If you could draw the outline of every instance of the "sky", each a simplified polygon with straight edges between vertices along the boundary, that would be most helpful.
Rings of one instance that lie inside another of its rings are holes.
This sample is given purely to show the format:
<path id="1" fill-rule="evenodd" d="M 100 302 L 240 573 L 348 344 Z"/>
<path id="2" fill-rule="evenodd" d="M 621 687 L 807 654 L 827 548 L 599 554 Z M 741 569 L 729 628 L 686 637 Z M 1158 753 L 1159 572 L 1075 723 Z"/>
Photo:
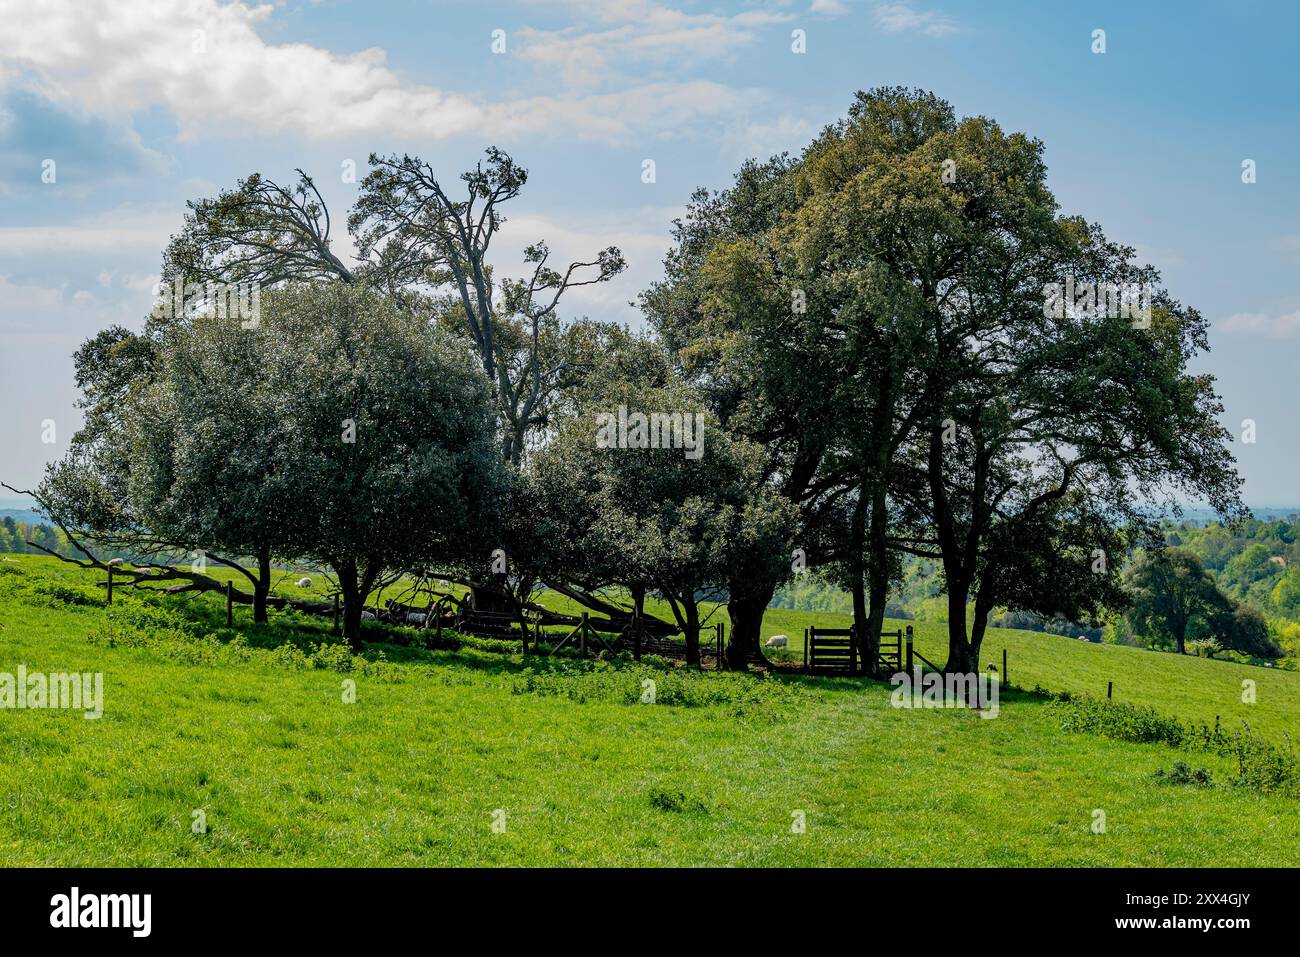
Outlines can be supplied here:
<path id="1" fill-rule="evenodd" d="M 1044 141 L 1051 187 L 1066 214 L 1082 214 L 1160 269 L 1168 290 L 1211 322 L 1210 353 L 1196 359 L 1195 370 L 1215 375 L 1249 505 L 1300 505 L 1296 367 L 1300 342 L 1300 4 L 1246 0 L 1168 3 L 814 0 L 723 2 L 521 0 L 517 2 L 129 2 L 0 0 L 0 480 L 21 488 L 37 484 L 45 464 L 60 457 L 79 424 L 71 354 L 80 342 L 110 324 L 139 328 L 151 305 L 163 246 L 181 224 L 186 200 L 214 195 L 252 172 L 287 183 L 299 167 L 315 178 L 333 213 L 335 251 L 351 253 L 344 222 L 371 153 L 414 152 L 450 181 L 493 144 L 509 151 L 531 173 L 495 248 L 495 265 L 504 275 L 523 275 L 521 248 L 545 238 L 558 258 L 581 259 L 610 244 L 622 247 L 630 268 L 614 282 L 570 292 L 567 314 L 642 324 L 632 299 L 659 275 L 672 221 L 697 187 L 726 188 L 744 158 L 799 151 L 826 125 L 845 115 L 855 91 L 883 85 L 921 86 L 949 100 L 959 115 L 983 115 Z"/>

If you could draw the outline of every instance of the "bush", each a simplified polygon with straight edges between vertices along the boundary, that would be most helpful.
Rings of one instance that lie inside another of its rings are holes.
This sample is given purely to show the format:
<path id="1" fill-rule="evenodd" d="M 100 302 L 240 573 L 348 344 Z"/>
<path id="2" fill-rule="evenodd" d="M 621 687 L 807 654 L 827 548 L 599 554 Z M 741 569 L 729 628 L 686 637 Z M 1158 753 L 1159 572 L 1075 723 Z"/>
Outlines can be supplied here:
<path id="1" fill-rule="evenodd" d="M 1186 739 L 1186 727 L 1179 719 L 1163 715 L 1153 709 L 1124 703 L 1108 703 L 1083 695 L 1062 694 L 1052 695 L 1047 708 L 1059 718 L 1063 730 L 1095 734 L 1131 742 L 1162 742 L 1175 747 L 1181 746 Z"/>
<path id="2" fill-rule="evenodd" d="M 1157 769 L 1154 776 L 1165 783 L 1203 787 L 1212 787 L 1213 783 L 1211 771 L 1204 767 L 1193 768 L 1182 760 L 1176 760 L 1170 769 Z"/>
<path id="3" fill-rule="evenodd" d="M 1211 752 L 1236 757 L 1238 767 L 1228 781 L 1231 785 L 1271 793 L 1281 793 L 1300 798 L 1300 768 L 1288 737 L 1284 747 L 1255 738 L 1248 725 L 1240 732 L 1228 735 L 1217 725 L 1212 729 L 1203 723 L 1184 722 L 1151 709 L 1124 703 L 1108 703 L 1083 695 L 1051 693 L 1047 708 L 1060 720 L 1062 730 L 1094 734 L 1132 742 L 1159 742 L 1178 748 Z M 1165 778 L 1173 783 L 1203 784 L 1198 769 L 1187 771 L 1187 780 L 1168 778 L 1173 774 L 1183 776 L 1177 761 Z M 1205 770 L 1204 785 L 1209 785 L 1209 772 Z"/>

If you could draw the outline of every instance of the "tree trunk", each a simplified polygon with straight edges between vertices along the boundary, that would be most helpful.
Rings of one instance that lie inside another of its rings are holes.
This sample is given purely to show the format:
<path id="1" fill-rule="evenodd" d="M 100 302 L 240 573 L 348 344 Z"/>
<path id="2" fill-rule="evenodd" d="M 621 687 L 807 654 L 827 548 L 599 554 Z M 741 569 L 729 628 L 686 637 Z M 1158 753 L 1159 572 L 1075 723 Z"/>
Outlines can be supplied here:
<path id="1" fill-rule="evenodd" d="M 343 635 L 354 652 L 361 651 L 361 624 L 364 597 L 361 593 L 358 569 L 355 562 L 348 562 L 335 569 L 344 604 L 343 611 Z"/>
<path id="2" fill-rule="evenodd" d="M 271 560 L 269 548 L 261 548 L 258 553 L 258 575 L 255 583 L 253 599 L 254 622 L 264 623 L 268 621 L 267 601 L 271 583 Z"/>
<path id="3" fill-rule="evenodd" d="M 728 611 L 731 621 L 731 630 L 725 653 L 727 670 L 745 671 L 750 660 L 765 662 L 760 643 L 761 628 L 763 616 L 775 590 L 775 584 L 756 585 L 750 583 L 733 583 L 728 602 Z M 743 588 L 744 594 L 737 593 Z"/>
<path id="4" fill-rule="evenodd" d="M 955 581 L 950 579 L 948 583 L 948 612 L 949 652 L 944 672 L 954 674 L 969 674 L 973 669 L 971 662 L 971 647 L 967 637 L 966 606 L 969 593 L 969 584 L 964 581 Z"/>
<path id="5" fill-rule="evenodd" d="M 688 666 L 700 667 L 700 625 L 698 607 L 695 602 L 693 594 L 683 602 L 685 615 L 685 626 L 683 630 L 686 649 L 686 662 Z"/>
<path id="6" fill-rule="evenodd" d="M 888 596 L 889 568 L 887 529 L 887 489 L 883 481 L 878 481 L 872 493 L 872 509 L 866 570 L 869 590 L 869 606 L 865 628 L 860 632 L 859 645 L 863 658 L 863 669 L 865 674 L 880 677 L 879 659 L 880 641 Z"/>
<path id="7" fill-rule="evenodd" d="M 868 657 L 865 650 L 869 627 L 863 556 L 865 544 L 865 527 L 867 504 L 865 499 L 866 485 L 864 481 L 859 487 L 857 500 L 851 517 L 849 550 L 850 588 L 852 599 L 854 633 L 864 673 L 869 671 L 868 662 L 874 660 L 874 656 Z"/>

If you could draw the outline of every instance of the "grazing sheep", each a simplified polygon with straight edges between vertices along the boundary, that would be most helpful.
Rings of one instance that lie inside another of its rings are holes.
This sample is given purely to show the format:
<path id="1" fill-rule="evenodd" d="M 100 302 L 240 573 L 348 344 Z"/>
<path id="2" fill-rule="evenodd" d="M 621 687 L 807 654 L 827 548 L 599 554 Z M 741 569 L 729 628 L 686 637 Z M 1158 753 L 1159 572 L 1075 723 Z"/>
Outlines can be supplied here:
<path id="1" fill-rule="evenodd" d="M 297 588 L 308 588 L 312 587 L 312 578 L 304 576 L 295 583 Z"/>
<path id="2" fill-rule="evenodd" d="M 376 615 L 372 612 L 367 610 L 363 610 L 360 618 L 364 621 L 372 621 L 376 620 Z"/>
<path id="3" fill-rule="evenodd" d="M 406 623 L 409 625 L 422 625 L 425 623 L 427 615 L 424 613 L 408 612 L 406 616 Z"/>
<path id="4" fill-rule="evenodd" d="M 788 636 L 784 635 L 774 635 L 768 638 L 765 647 L 770 648 L 784 648 L 788 647 Z"/>
<path id="5" fill-rule="evenodd" d="M 107 565 L 114 567 L 120 566 L 123 564 L 123 560 L 120 558 L 113 558 L 108 561 Z"/>

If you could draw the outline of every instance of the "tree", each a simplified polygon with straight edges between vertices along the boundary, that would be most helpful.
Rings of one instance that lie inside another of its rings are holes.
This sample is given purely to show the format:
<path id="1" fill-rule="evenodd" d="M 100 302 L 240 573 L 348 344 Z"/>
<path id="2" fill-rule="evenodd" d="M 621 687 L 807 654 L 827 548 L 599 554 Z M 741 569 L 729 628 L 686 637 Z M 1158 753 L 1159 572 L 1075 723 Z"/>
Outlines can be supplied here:
<path id="1" fill-rule="evenodd" d="M 256 570 L 245 573 L 253 584 L 254 621 L 265 622 L 272 579 L 272 558 L 288 556 L 294 530 L 286 524 L 302 491 L 290 483 L 283 456 L 292 422 L 283 415 L 284 397 L 276 395 L 266 377 L 276 329 L 244 329 L 240 322 L 213 315 L 169 327 L 160 340 L 150 383 L 136 397 L 123 434 L 130 462 L 129 495 L 139 521 L 153 531 L 165 531 L 170 540 L 186 542 L 205 559 L 208 552 L 254 557 Z"/>
<path id="2" fill-rule="evenodd" d="M 791 315 L 790 300 L 751 270 L 754 258 L 742 254 L 713 260 L 716 251 L 731 249 L 738 240 L 759 238 L 795 208 L 794 161 L 783 155 L 765 163 L 745 162 L 730 189 L 718 193 L 696 190 L 684 216 L 674 222 L 674 244 L 664 261 L 665 278 L 643 293 L 640 305 L 668 351 L 676 373 L 699 392 L 722 430 L 755 443 L 765 453 L 761 468 L 764 484 L 798 509 L 817 494 L 813 484 L 828 447 L 837 412 L 830 386 L 835 374 L 814 351 L 802 348 L 812 339 Z M 758 573 L 739 563 L 728 582 L 728 612 L 732 623 L 726 663 L 732 669 L 744 669 L 748 661 L 762 656 L 759 641 L 763 613 L 793 563 L 787 558 L 778 569 L 764 556 L 755 556 Z M 754 297 L 737 306 L 736 290 L 754 290 Z"/>
<path id="3" fill-rule="evenodd" d="M 486 374 L 493 383 L 503 420 L 502 455 L 511 464 L 520 463 L 528 434 L 546 423 L 547 403 L 557 377 L 564 373 L 563 358 L 544 350 L 545 340 L 558 330 L 557 306 L 568 289 L 606 282 L 625 269 L 625 260 L 617 247 L 608 247 L 589 259 L 554 268 L 548 244 L 541 240 L 527 247 L 523 258 L 530 271 L 524 278 L 502 281 L 498 295 L 486 254 L 502 222 L 501 207 L 519 195 L 527 181 L 527 172 L 502 150 L 489 148 L 485 160 L 459 177 L 465 185 L 465 199 L 451 198 L 429 164 L 414 156 L 370 156 L 371 169 L 348 223 L 373 279 L 393 289 L 428 289 L 434 296 L 446 294 L 458 308 L 450 313 L 474 343 Z"/>
<path id="4" fill-rule="evenodd" d="M 502 464 L 495 452 L 490 386 L 463 344 L 399 308 L 389 297 L 359 286 L 319 282 L 274 292 L 264 298 L 258 336 L 267 399 L 281 424 L 275 434 L 280 448 L 270 467 L 295 498 L 283 517 L 287 553 L 323 562 L 333 568 L 344 603 L 344 633 L 354 648 L 359 647 L 362 603 L 385 571 L 480 561 L 496 537 L 496 506 L 503 492 Z"/>
<path id="5" fill-rule="evenodd" d="M 1255 609 L 1244 605 L 1238 605 L 1232 608 L 1231 616 L 1225 621 L 1216 622 L 1220 643 L 1225 647 L 1249 656 L 1275 659 L 1283 656 L 1283 651 L 1271 636 L 1268 624 L 1263 615 Z"/>
<path id="6" fill-rule="evenodd" d="M 685 375 L 700 386 L 726 426 L 768 450 L 767 470 L 784 495 L 801 508 L 805 536 L 828 545 L 816 561 L 837 561 L 858 589 L 864 542 L 872 609 L 884 609 L 892 547 L 941 562 L 949 598 L 949 669 L 974 671 L 988 615 L 1016 578 L 1016 565 L 1048 567 L 1053 556 L 1023 552 L 1024 547 L 1061 548 L 1076 559 L 1115 544 L 1118 524 L 1148 530 L 1139 503 L 1166 502 L 1177 492 L 1206 499 L 1227 513 L 1239 510 L 1238 487 L 1210 378 L 1188 375 L 1185 364 L 1206 344 L 1203 318 L 1154 288 L 1149 328 L 1076 306 L 1050 312 L 1048 289 L 1067 280 L 1096 288 L 1156 287 L 1157 274 L 1080 220 L 1061 218 L 1047 184 L 1041 144 L 983 118 L 956 119 L 950 105 L 928 93 L 889 88 L 859 94 L 846 119 L 826 130 L 801 158 L 746 164 L 726 194 L 696 194 L 665 265 L 666 279 L 647 292 L 642 302 Z M 1101 583 L 1070 575 L 1083 591 L 1050 604 L 1085 607 L 1119 594 L 1103 554 Z M 732 636 L 755 635 L 762 610 L 736 608 Z M 1062 540 L 1067 531 L 1097 533 L 1093 541 Z"/>
<path id="7" fill-rule="evenodd" d="M 498 448 L 504 461 L 518 469 L 530 439 L 541 436 L 556 400 L 578 375 L 588 329 L 564 328 L 557 309 L 570 288 L 606 282 L 626 267 L 617 247 L 604 248 L 589 259 L 555 267 L 545 241 L 537 241 L 524 251 L 525 276 L 497 283 L 487 259 L 491 244 L 503 221 L 502 208 L 522 193 L 528 172 L 502 150 L 489 148 L 484 161 L 462 174 L 463 194 L 447 189 L 429 164 L 415 156 L 370 156 L 371 167 L 347 222 L 362 262 L 348 267 L 332 252 L 332 218 L 312 179 L 299 169 L 297 182 L 285 187 L 255 173 L 213 199 L 191 201 L 183 231 L 172 239 L 164 259 L 164 278 L 182 281 L 275 285 L 304 280 L 364 283 L 383 290 L 409 312 L 470 339 L 490 383 L 498 415 Z M 504 612 L 499 588 L 484 588 L 471 584 L 475 607 Z"/>
<path id="8" fill-rule="evenodd" d="M 549 401 L 569 369 L 557 310 L 568 289 L 608 281 L 626 267 L 620 250 L 609 246 L 589 259 L 555 268 L 544 240 L 525 249 L 526 276 L 496 283 L 486 257 L 503 220 L 502 207 L 521 194 L 528 173 L 501 149 L 489 148 L 484 161 L 461 175 L 465 198 L 453 197 L 429 165 L 416 156 L 370 156 L 371 167 L 347 223 L 363 262 L 350 268 L 332 252 L 330 213 L 310 177 L 299 170 L 297 183 L 285 187 L 255 173 L 215 198 L 191 201 L 183 231 L 172 239 L 164 258 L 164 277 L 173 281 L 259 284 L 267 287 L 302 281 L 365 282 L 385 290 L 413 313 L 447 322 L 471 340 L 494 391 L 502 421 L 501 448 L 503 459 L 518 466 L 529 434 L 545 425 Z"/>
<path id="9" fill-rule="evenodd" d="M 755 569 L 756 560 L 783 568 L 794 517 L 788 505 L 763 484 L 761 449 L 729 435 L 704 413 L 701 397 L 677 383 L 655 389 L 623 385 L 559 422 L 555 436 L 534 458 L 533 468 L 553 516 L 567 516 L 561 534 L 572 546 L 567 575 L 594 585 L 621 584 L 639 597 L 652 590 L 667 600 L 685 640 L 687 663 L 700 664 L 701 603 L 721 597 L 734 574 L 748 570 L 771 576 L 772 568 Z M 666 433 L 655 424 L 664 421 L 688 424 L 698 452 L 663 442 Z M 626 443 L 609 441 L 610 418 L 621 419 L 620 406 L 630 422 Z M 645 427 L 638 426 L 636 416 L 646 416 Z"/>
<path id="10" fill-rule="evenodd" d="M 235 374 L 251 365 L 246 355 L 237 366 L 233 349 L 215 359 L 200 348 L 221 328 L 227 328 L 226 342 L 251 343 L 251 338 L 233 323 L 208 323 L 204 339 L 181 322 L 161 324 L 150 321 L 141 335 L 114 326 L 85 341 L 74 357 L 85 420 L 65 458 L 48 467 L 36 496 L 76 551 L 99 563 L 87 548 L 154 565 L 150 576 L 189 580 L 191 587 L 221 587 L 198 568 L 165 570 L 157 563 L 181 558 L 188 566 L 202 550 L 205 560 L 228 567 L 249 579 L 256 620 L 265 620 L 270 582 L 269 541 L 261 528 L 273 510 L 256 510 L 254 502 L 242 500 L 252 482 L 271 482 L 263 465 L 255 461 L 233 482 L 236 463 L 253 460 L 253 445 L 205 444 L 219 433 L 246 429 L 247 402 L 257 391 Z M 240 559 L 251 554 L 257 559 L 256 568 L 248 569 Z M 174 348 L 171 363 L 161 361 L 164 348 Z"/>
<path id="11" fill-rule="evenodd" d="M 1147 551 L 1140 554 L 1127 576 L 1133 602 L 1129 615 L 1130 622 L 1136 634 L 1153 637 L 1161 643 L 1172 644 L 1180 654 L 1185 654 L 1190 629 L 1197 620 L 1206 621 L 1230 611 L 1230 607 L 1194 554 L 1182 549 L 1166 549 L 1158 551 Z"/>
<path id="12" fill-rule="evenodd" d="M 873 245 L 894 278 L 912 287 L 927 327 L 927 343 L 911 353 L 917 362 L 925 429 L 894 465 L 912 472 L 897 483 L 907 507 L 932 530 L 924 541 L 903 546 L 942 563 L 949 604 L 949 671 L 974 672 L 988 616 L 1028 570 L 1058 562 L 1061 554 L 1083 556 L 1100 548 L 1102 583 L 1076 574 L 1056 583 L 1057 604 L 1088 605 L 1119 593 L 1103 581 L 1119 524 L 1145 529 L 1140 502 L 1167 502 L 1175 492 L 1206 499 L 1225 512 L 1239 510 L 1238 479 L 1232 467 L 1211 379 L 1186 373 L 1186 364 L 1205 344 L 1205 321 L 1161 292 L 1154 270 L 1134 263 L 1132 249 L 1107 242 L 1098 227 L 1057 215 L 1038 141 L 1006 132 L 985 117 L 956 121 L 949 106 L 928 94 L 882 89 L 859 96 L 847 120 L 825 137 L 853 143 L 870 157 L 869 173 L 844 228 L 880 237 Z M 1083 297 L 1052 310 L 1050 290 L 1071 283 L 1093 290 L 1143 288 L 1153 304 L 1145 326 L 1120 313 L 1089 307 Z M 1078 595 L 1059 594 L 1070 583 L 1084 590 Z"/>

